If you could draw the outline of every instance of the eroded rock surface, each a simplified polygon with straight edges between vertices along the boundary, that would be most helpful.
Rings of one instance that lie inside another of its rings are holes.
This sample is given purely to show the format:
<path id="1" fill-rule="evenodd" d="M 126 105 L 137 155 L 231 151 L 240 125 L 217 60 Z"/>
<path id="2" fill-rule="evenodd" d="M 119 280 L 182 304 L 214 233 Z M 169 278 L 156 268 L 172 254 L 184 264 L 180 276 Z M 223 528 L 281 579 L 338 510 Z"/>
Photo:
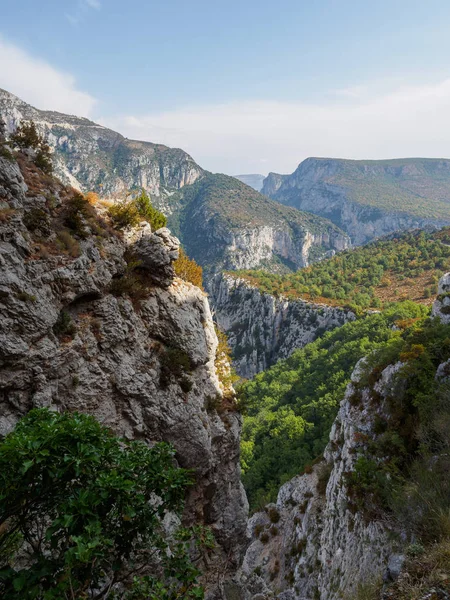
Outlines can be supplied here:
<path id="1" fill-rule="evenodd" d="M 273 365 L 279 359 L 286 358 L 297 348 L 301 348 L 326 331 L 342 325 L 347 322 L 355 319 L 354 313 L 346 309 L 316 304 L 299 300 L 293 301 L 261 293 L 257 288 L 248 284 L 244 279 L 230 275 L 223 274 L 212 278 L 208 288 L 218 324 L 227 334 L 233 353 L 235 368 L 242 377 L 249 378 Z"/>
<path id="2" fill-rule="evenodd" d="M 218 590 L 221 581 L 235 570 L 246 544 L 247 501 L 240 481 L 239 458 L 240 415 L 225 408 L 219 414 L 213 406 L 220 405 L 221 389 L 215 367 L 217 341 L 207 297 L 199 288 L 173 277 L 172 263 L 178 252 L 178 242 L 165 228 L 153 234 L 148 225 L 142 225 L 123 239 L 97 224 L 97 235 L 92 235 L 93 221 L 86 221 L 81 230 L 83 234 L 78 240 L 58 237 L 60 220 L 67 208 L 70 192 L 58 183 L 43 183 L 37 192 L 28 187 L 17 164 L 0 156 L 0 435 L 10 432 L 21 416 L 35 406 L 89 413 L 124 436 L 149 442 L 166 441 L 174 445 L 178 464 L 195 472 L 195 483 L 187 498 L 186 519 L 211 526 L 218 543 L 217 550 L 205 567 L 205 578 L 211 597 L 220 597 Z M 131 287 L 128 293 L 117 294 L 117 285 L 127 277 L 126 250 L 142 259 L 146 285 L 145 294 L 135 298 Z"/>

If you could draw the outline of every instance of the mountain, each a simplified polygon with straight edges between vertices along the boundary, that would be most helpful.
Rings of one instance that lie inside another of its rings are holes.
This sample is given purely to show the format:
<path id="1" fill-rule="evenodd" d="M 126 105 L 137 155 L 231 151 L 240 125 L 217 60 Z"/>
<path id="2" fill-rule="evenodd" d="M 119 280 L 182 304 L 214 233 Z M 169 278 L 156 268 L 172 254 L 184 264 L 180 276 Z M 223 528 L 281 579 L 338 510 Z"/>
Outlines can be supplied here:
<path id="1" fill-rule="evenodd" d="M 207 174 L 194 184 L 186 187 L 178 193 L 181 210 L 170 217 L 169 224 L 179 236 L 189 255 L 193 258 L 206 270 L 206 274 L 223 269 L 232 269 L 262 267 L 275 271 L 294 270 L 349 246 L 349 239 L 341 230 L 329 221 L 315 215 L 284 206 L 264 196 L 235 178 L 220 174 Z"/>
<path id="2" fill-rule="evenodd" d="M 14 476 L 19 486 L 0 494 L 2 564 L 0 571 L 0 596 L 14 598 L 39 594 L 43 582 L 48 590 L 57 578 L 70 586 L 74 551 L 87 576 L 77 583 L 91 595 L 148 598 L 148 582 L 157 595 L 168 597 L 166 584 L 177 583 L 177 571 L 159 569 L 162 544 L 145 545 L 149 577 L 131 592 L 128 579 L 115 586 L 115 579 L 89 581 L 89 569 L 104 547 L 116 542 L 104 537 L 97 493 L 87 502 L 80 488 L 85 472 L 74 456 L 88 457 L 94 465 L 104 456 L 106 468 L 115 456 L 98 455 L 88 435 L 74 453 L 66 446 L 70 470 L 51 470 L 52 479 L 74 473 L 78 482 L 59 519 L 49 510 L 47 526 L 59 528 L 57 554 L 68 548 L 69 570 L 49 559 L 35 539 L 45 541 L 39 526 L 32 540 L 23 533 L 19 510 L 32 508 L 27 501 L 30 484 L 39 491 L 42 459 L 50 466 L 55 449 L 27 436 L 22 418 L 34 408 L 92 415 L 115 435 L 151 446 L 163 440 L 174 447 L 173 471 L 167 474 L 151 463 L 171 498 L 179 488 L 172 474 L 178 465 L 192 472 L 191 484 L 185 491 L 182 525 L 194 525 L 195 545 L 183 538 L 201 575 L 206 600 L 412 600 L 446 600 L 450 595 L 449 506 L 450 272 L 441 278 L 430 318 L 429 307 L 408 302 L 346 322 L 244 385 L 238 397 L 233 393 L 225 340 L 216 334 L 207 295 L 189 281 L 175 277 L 180 243 L 165 227 L 154 232 L 145 220 L 123 231 L 114 228 L 105 202 L 82 194 L 41 170 L 37 152 L 30 147 L 17 151 L 7 146 L 0 130 L 0 448 L 5 466 L 13 446 L 5 435 L 16 431 Z M 140 501 L 160 535 L 173 542 L 179 520 L 162 509 L 158 494 Z M 119 496 L 127 500 L 106 507 L 113 523 L 121 523 L 121 532 L 137 533 L 132 496 Z M 88 549 L 76 536 L 64 536 L 69 520 L 77 532 L 77 514 L 86 514 L 86 505 L 94 523 Z M 226 195 L 212 194 L 220 207 L 231 198 L 235 211 L 226 214 L 231 223 L 253 205 L 249 198 L 242 209 L 225 180 Z M 135 484 L 112 469 L 101 484 L 126 492 Z M 243 417 L 244 427 L 241 458 L 245 480 L 257 512 L 248 520 L 248 503 L 240 480 L 239 447 Z M 178 197 L 184 211 L 205 200 L 194 184 L 191 198 Z M 248 295 L 247 316 L 253 303 L 245 282 L 236 301 L 242 304 Z M 136 574 L 135 557 L 124 554 L 120 563 Z M 252 307 L 263 321 L 269 302 L 262 301 Z M 443 249 L 449 241 L 445 230 L 432 239 Z M 426 244 L 419 242 L 419 268 L 424 268 Z M 343 315 L 344 309 L 326 307 L 325 314 Z M 197 572 L 189 568 L 183 574 L 194 582 Z M 415 251 L 409 256 L 410 269 L 417 268 Z M 303 315 L 314 321 L 311 305 Z M 287 336 L 281 322 L 278 340 Z M 202 589 L 195 589 L 195 598 L 203 598 Z M 203 180 L 214 187 L 218 178 Z M 379 273 L 369 261 L 366 269 Z M 186 587 L 175 593 L 186 597 Z M 180 565 L 178 549 L 172 555 Z M 30 560 L 38 567 L 30 573 Z"/>
<path id="3" fill-rule="evenodd" d="M 257 191 L 260 192 L 262 188 L 265 177 L 264 175 L 256 174 L 243 174 L 241 175 L 235 175 L 235 178 L 239 180 L 253 188 Z"/>
<path id="4" fill-rule="evenodd" d="M 51 111 L 38 110 L 6 91 L 0 88 L 0 114 L 7 126 L 9 132 L 13 131 L 22 120 L 33 120 L 41 134 L 43 134 L 54 151 L 54 173 L 64 182 L 84 192 L 93 191 L 105 196 L 123 196 L 128 190 L 144 188 L 149 192 L 156 206 L 169 215 L 175 208 L 169 199 L 172 193 L 202 177 L 205 172 L 186 152 L 159 144 L 127 139 L 120 134 L 86 119 Z"/>
<path id="5" fill-rule="evenodd" d="M 427 225 L 441 226 L 450 223 L 450 159 L 424 159 L 420 158 L 385 160 L 353 160 L 322 158 L 308 158 L 299 165 L 295 172 L 290 175 L 269 174 L 264 181 L 262 193 L 284 204 L 315 213 L 331 220 L 349 234 L 354 244 L 362 244 L 372 239 L 395 231 L 423 227 Z"/>
<path id="6" fill-rule="evenodd" d="M 335 307 L 300 299 L 296 300 L 264 293 L 244 277 L 240 277 L 230 272 L 219 274 L 212 278 L 208 288 L 216 320 L 220 328 L 226 333 L 232 353 L 234 367 L 240 377 L 251 378 L 258 373 L 267 369 L 280 359 L 289 357 L 295 349 L 302 348 L 311 343 L 324 333 L 355 319 L 355 314 L 351 310 L 341 307 Z"/>
<path id="7" fill-rule="evenodd" d="M 115 132 L 86 119 L 54 112 L 38 110 L 5 91 L 0 89 L 0 113 L 10 133 L 23 120 L 33 120 L 41 134 L 45 136 L 52 148 L 55 174 L 64 182 L 84 192 L 94 191 L 105 197 L 123 197 L 128 190 L 144 188 L 150 195 L 155 206 L 167 215 L 171 215 L 170 224 L 193 257 L 209 272 L 222 269 L 265 267 L 272 270 L 294 269 L 350 246 L 347 236 L 329 221 L 288 208 L 268 199 L 233 177 L 205 172 L 185 151 L 153 143 L 130 140 Z"/>

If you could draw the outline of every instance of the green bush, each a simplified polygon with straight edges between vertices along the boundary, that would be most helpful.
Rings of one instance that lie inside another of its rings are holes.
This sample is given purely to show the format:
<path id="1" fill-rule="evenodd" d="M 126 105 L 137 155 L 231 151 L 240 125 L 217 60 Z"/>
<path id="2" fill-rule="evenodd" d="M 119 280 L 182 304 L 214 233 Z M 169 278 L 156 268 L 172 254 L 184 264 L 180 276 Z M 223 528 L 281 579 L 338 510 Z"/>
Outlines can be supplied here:
<path id="1" fill-rule="evenodd" d="M 151 226 L 153 231 L 165 226 L 167 222 L 166 217 L 152 206 L 149 196 L 142 190 L 141 194 L 137 197 L 133 199 L 127 198 L 118 201 L 109 208 L 108 213 L 115 227 L 122 229 L 135 226 L 145 219 Z"/>
<path id="2" fill-rule="evenodd" d="M 155 231 L 161 228 L 166 226 L 167 222 L 165 215 L 153 207 L 150 198 L 144 189 L 142 189 L 141 194 L 135 198 L 134 202 L 138 212 L 141 217 L 145 220 L 150 223 L 153 231 Z"/>
<path id="3" fill-rule="evenodd" d="M 22 149 L 32 148 L 36 151 L 35 163 L 44 173 L 51 174 L 53 169 L 50 148 L 43 137 L 37 132 L 36 126 L 33 121 L 27 122 L 22 121 L 20 125 L 16 129 L 15 133 L 10 136 L 10 143 L 17 146 Z"/>
<path id="4" fill-rule="evenodd" d="M 186 487 L 192 481 L 187 472 L 174 466 L 174 451 L 169 445 L 161 443 L 149 448 L 144 443 L 117 438 L 93 418 L 79 414 L 60 414 L 44 409 L 35 409 L 23 418 L 12 432 L 0 444 L 0 594 L 3 600 L 58 600 L 80 598 L 107 598 L 114 589 L 114 598 L 126 600 L 167 600 L 171 598 L 203 598 L 203 591 L 197 584 L 198 570 L 190 563 L 188 547 L 192 540 L 194 531 L 180 528 L 168 536 L 162 520 L 169 512 L 181 515 Z"/>

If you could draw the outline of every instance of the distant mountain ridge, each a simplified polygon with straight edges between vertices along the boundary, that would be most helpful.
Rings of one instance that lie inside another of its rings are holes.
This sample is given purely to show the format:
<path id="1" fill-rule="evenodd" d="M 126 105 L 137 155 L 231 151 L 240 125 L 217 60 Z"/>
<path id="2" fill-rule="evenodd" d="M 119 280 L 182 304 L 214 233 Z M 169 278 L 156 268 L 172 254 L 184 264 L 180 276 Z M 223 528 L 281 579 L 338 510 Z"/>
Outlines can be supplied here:
<path id="1" fill-rule="evenodd" d="M 299 165 L 295 172 L 290 175 L 270 173 L 264 181 L 262 193 L 284 204 L 308 211 L 330 219 L 350 235 L 354 244 L 362 244 L 372 239 L 395 231 L 423 227 L 427 225 L 442 226 L 450 223 L 450 159 L 427 159 L 421 158 L 382 160 L 355 160 L 324 158 L 308 158 Z"/>
<path id="2" fill-rule="evenodd" d="M 328 220 L 315 215 L 280 205 L 233 177 L 221 174 L 207 174 L 193 185 L 187 186 L 179 191 L 181 210 L 169 217 L 169 226 L 182 240 L 189 255 L 202 265 L 208 273 L 219 270 L 262 267 L 274 272 L 284 272 L 298 269 L 349 247 L 350 243 L 349 237 Z"/>

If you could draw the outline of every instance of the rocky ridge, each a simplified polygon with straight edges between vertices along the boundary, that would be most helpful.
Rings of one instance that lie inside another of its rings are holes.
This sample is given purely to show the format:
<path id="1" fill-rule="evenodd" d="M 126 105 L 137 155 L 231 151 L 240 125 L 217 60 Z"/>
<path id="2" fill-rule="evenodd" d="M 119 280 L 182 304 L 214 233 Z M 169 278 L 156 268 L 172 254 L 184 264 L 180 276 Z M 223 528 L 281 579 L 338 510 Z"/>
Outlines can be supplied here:
<path id="1" fill-rule="evenodd" d="M 129 190 L 143 188 L 149 193 L 160 210 L 169 214 L 178 207 L 169 200 L 174 192 L 202 177 L 205 173 L 188 154 L 181 150 L 154 143 L 126 139 L 120 134 L 87 119 L 55 112 L 36 109 L 8 92 L 0 88 L 0 113 L 6 124 L 8 132 L 12 132 L 22 120 L 33 120 L 41 134 L 44 135 L 54 152 L 53 158 L 55 173 L 63 183 L 68 184 L 84 192 L 93 191 L 105 196 L 122 196 Z"/>
<path id="2" fill-rule="evenodd" d="M 195 472 L 195 484 L 189 492 L 186 505 L 186 519 L 211 526 L 217 541 L 217 549 L 205 568 L 205 582 L 211 598 L 220 597 L 219 586 L 235 570 L 246 544 L 247 501 L 240 480 L 239 460 L 240 415 L 224 405 L 218 414 L 223 391 L 215 369 L 217 339 L 206 295 L 198 288 L 173 276 L 172 262 L 178 256 L 178 242 L 166 228 L 153 232 L 145 222 L 121 238 L 91 211 L 82 215 L 76 223 L 77 233 L 70 234 L 64 225 L 77 200 L 72 191 L 39 172 L 24 155 L 18 162 L 0 156 L 0 435 L 10 431 L 21 416 L 34 406 L 90 413 L 120 435 L 149 442 L 166 441 L 174 444 L 178 464 Z M 140 263 L 139 272 L 130 274 L 129 259 L 130 252 Z"/>
<path id="3" fill-rule="evenodd" d="M 397 523 L 381 511 L 368 517 L 360 505 L 355 504 L 348 477 L 354 470 L 359 457 L 366 455 L 367 450 L 380 433 L 376 424 L 389 417 L 390 409 L 389 398 L 395 388 L 397 372 L 405 365 L 401 362 L 390 364 L 377 374 L 377 382 L 368 384 L 365 377 L 366 359 L 362 359 L 356 366 L 331 431 L 329 441 L 323 456 L 307 473 L 295 477 L 280 488 L 276 503 L 266 506 L 265 511 L 256 513 L 249 521 L 248 532 L 252 539 L 239 574 L 227 585 L 228 599 L 253 600 L 267 600 L 271 598 L 282 600 L 336 600 L 355 597 L 359 585 L 383 581 L 387 584 L 400 576 L 405 562 L 404 548 L 408 540 L 408 533 L 400 529 Z M 449 322 L 445 303 L 438 297 L 433 309 L 433 316 L 438 317 L 444 324 Z M 448 360 L 437 367 L 435 377 L 439 381 L 448 381 Z M 423 590 L 423 599 L 447 598 L 443 589 Z M 450 273 L 441 278 L 439 287 L 440 295 L 448 289 Z M 394 599 L 387 588 L 385 598 Z"/>
<path id="4" fill-rule="evenodd" d="M 313 341 L 325 331 L 338 327 L 355 318 L 354 313 L 344 308 L 322 305 L 299 300 L 290 300 L 261 293 L 257 287 L 252 286 L 245 280 L 230 274 L 222 274 L 214 277 L 209 286 L 216 319 L 218 324 L 227 334 L 234 359 L 234 366 L 241 377 L 249 378 L 266 369 L 282 358 L 287 358 L 296 348 L 300 348 Z"/>
<path id="5" fill-rule="evenodd" d="M 450 161 L 445 159 L 409 159 L 374 161 L 354 161 L 338 159 L 308 158 L 300 164 L 296 171 L 290 175 L 269 174 L 264 181 L 262 193 L 284 204 L 314 213 L 329 219 L 350 235 L 353 244 L 362 244 L 375 238 L 397 231 L 433 226 L 440 227 L 450 223 L 450 205 L 448 191 L 450 176 Z"/>
<path id="6" fill-rule="evenodd" d="M 208 271 L 265 266 L 271 270 L 296 269 L 349 246 L 349 238 L 329 221 L 288 208 L 271 201 L 237 179 L 219 174 L 211 174 L 203 169 L 184 151 L 153 143 L 126 139 L 118 133 L 84 118 L 34 108 L 8 92 L 0 89 L 0 114 L 10 134 L 23 120 L 34 121 L 40 134 L 44 136 L 53 150 L 54 173 L 65 183 L 85 192 L 94 191 L 103 197 L 114 198 L 123 196 L 129 191 L 146 190 L 157 208 L 170 218 L 170 225 L 195 259 Z"/>
<path id="7" fill-rule="evenodd" d="M 270 200 L 236 179 L 222 174 L 209 175 L 181 192 L 183 207 L 178 218 L 180 235 L 189 255 L 202 265 L 207 275 L 225 269 L 240 269 L 263 267 L 273 271 L 295 270 L 350 246 L 349 238 L 328 220 L 284 206 Z"/>

